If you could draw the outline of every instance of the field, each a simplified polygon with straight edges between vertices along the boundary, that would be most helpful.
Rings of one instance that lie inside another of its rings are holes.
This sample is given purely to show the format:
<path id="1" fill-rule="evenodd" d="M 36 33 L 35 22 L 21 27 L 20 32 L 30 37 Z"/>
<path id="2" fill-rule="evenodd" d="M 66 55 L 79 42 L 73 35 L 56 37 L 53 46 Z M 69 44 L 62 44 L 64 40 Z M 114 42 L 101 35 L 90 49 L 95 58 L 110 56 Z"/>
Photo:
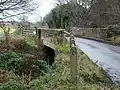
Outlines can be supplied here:
<path id="1" fill-rule="evenodd" d="M 11 28 L 10 33 L 16 32 L 15 31 L 15 30 L 13 26 L 10 26 L 10 30 Z M 3 29 L 1 27 L 0 29 L 0 35 L 3 35 L 4 33 Z"/>
<path id="2" fill-rule="evenodd" d="M 3 39 L 4 35 L 4 31 L 1 27 L 0 29 L 0 40 Z M 10 33 L 11 34 L 15 32 L 15 28 L 12 26 L 10 26 L 10 30 L 11 28 Z"/>

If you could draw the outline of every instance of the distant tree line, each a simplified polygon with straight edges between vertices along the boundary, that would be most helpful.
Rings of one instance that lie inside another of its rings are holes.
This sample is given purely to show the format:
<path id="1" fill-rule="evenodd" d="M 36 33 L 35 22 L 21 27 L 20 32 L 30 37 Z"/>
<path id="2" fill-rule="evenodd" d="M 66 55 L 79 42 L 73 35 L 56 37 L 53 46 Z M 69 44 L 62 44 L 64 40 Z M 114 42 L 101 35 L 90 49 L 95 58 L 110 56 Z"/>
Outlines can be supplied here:
<path id="1" fill-rule="evenodd" d="M 45 20 L 49 27 L 52 28 L 67 28 L 72 26 L 77 27 L 84 27 L 99 28 L 103 28 L 109 26 L 107 25 L 118 24 L 120 23 L 120 0 L 76 0 L 76 2 L 71 2 L 75 0 L 59 0 L 59 2 L 55 8 L 47 15 L 46 14 Z"/>

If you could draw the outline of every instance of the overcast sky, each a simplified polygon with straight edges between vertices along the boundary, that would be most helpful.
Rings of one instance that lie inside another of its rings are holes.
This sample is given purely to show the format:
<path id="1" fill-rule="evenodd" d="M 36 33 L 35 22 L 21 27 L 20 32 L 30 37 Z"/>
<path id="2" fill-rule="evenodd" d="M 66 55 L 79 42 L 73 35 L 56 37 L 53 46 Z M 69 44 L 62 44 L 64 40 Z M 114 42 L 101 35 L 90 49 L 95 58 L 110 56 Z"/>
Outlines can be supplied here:
<path id="1" fill-rule="evenodd" d="M 34 21 L 38 20 L 38 19 L 41 15 L 43 17 L 47 14 L 55 7 L 56 3 L 57 0 L 36 0 L 39 4 L 40 5 L 36 12 L 37 13 L 32 14 L 34 15 L 29 15 L 29 19 L 30 21 Z"/>

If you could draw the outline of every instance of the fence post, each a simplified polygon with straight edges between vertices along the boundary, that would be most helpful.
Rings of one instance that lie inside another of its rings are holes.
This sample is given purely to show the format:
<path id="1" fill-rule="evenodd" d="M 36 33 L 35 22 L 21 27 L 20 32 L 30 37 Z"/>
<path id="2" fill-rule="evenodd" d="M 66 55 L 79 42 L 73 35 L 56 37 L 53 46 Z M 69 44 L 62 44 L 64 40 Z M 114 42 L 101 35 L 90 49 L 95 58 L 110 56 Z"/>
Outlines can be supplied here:
<path id="1" fill-rule="evenodd" d="M 75 43 L 75 41 L 73 35 L 71 35 L 72 37 L 70 39 L 70 47 L 71 45 L 70 49 L 71 47 L 70 52 L 70 62 L 71 66 L 70 64 L 71 68 L 71 73 L 70 71 L 71 76 L 71 80 L 74 85 L 77 86 L 77 49 Z M 77 89 L 77 88 L 78 87 L 74 88 Z"/>

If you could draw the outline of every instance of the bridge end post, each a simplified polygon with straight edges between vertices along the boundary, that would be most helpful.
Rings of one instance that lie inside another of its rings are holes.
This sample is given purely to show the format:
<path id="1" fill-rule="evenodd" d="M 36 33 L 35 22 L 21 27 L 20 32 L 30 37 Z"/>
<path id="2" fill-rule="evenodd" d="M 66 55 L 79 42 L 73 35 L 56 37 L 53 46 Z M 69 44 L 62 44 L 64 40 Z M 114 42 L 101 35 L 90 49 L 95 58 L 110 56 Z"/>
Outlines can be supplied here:
<path id="1" fill-rule="evenodd" d="M 60 37 L 59 44 L 63 44 L 64 40 L 64 31 L 60 31 Z"/>
<path id="2" fill-rule="evenodd" d="M 43 40 L 41 38 L 41 29 L 37 29 L 37 27 L 35 27 L 36 31 L 36 42 L 38 46 L 38 52 L 39 50 L 38 54 L 39 54 L 41 59 L 44 59 L 44 49 Z"/>
<path id="3" fill-rule="evenodd" d="M 71 35 L 70 40 L 70 49 L 71 47 L 70 52 L 70 62 L 71 66 L 70 64 L 71 68 L 70 72 L 71 76 L 71 82 L 76 86 L 77 86 L 77 54 L 77 50 L 75 42 L 74 37 L 71 37 L 74 35 Z M 77 90 L 77 87 L 76 88 L 75 86 L 75 90 Z"/>

